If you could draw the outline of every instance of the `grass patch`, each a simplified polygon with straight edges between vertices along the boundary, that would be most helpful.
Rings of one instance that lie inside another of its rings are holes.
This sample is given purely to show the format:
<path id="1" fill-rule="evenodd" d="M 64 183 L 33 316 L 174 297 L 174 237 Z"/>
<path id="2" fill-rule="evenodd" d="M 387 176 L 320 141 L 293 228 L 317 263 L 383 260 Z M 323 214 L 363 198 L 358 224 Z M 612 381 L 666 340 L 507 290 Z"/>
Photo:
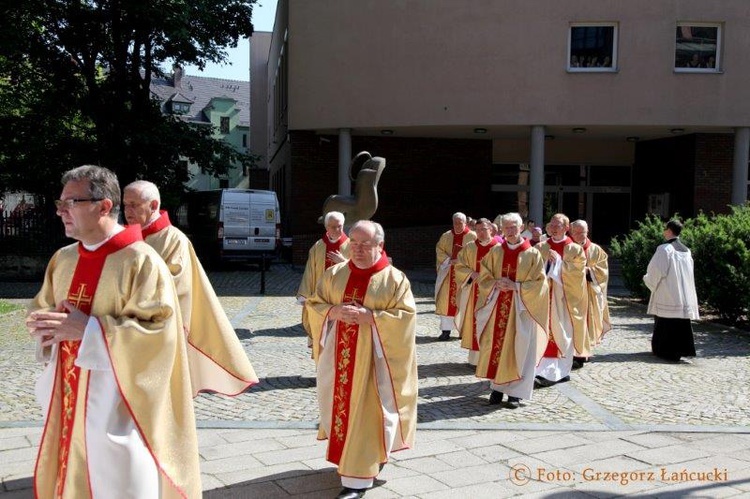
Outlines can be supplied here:
<path id="1" fill-rule="evenodd" d="M 1 315 L 18 310 L 22 309 L 24 307 L 23 306 L 7 302 L 7 301 L 0 300 L 0 315 Z"/>

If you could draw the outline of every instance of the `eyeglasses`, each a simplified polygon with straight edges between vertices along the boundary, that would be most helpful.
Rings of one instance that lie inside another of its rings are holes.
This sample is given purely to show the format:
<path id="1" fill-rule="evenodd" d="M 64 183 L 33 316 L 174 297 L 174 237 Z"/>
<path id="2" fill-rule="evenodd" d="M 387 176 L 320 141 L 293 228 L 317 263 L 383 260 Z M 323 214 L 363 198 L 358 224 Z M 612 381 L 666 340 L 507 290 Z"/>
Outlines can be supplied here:
<path id="1" fill-rule="evenodd" d="M 69 198 L 71 199 L 60 200 L 60 199 L 53 201 L 57 209 L 63 209 L 70 210 L 75 206 L 80 203 L 91 202 L 95 202 L 103 200 L 103 198 Z"/>

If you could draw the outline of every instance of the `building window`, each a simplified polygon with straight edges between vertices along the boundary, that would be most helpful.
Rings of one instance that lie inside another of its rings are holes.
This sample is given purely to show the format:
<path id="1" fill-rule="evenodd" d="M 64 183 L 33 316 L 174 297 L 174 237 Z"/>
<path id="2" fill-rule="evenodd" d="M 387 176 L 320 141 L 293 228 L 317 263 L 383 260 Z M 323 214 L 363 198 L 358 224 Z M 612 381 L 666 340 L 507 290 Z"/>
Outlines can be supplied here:
<path id="1" fill-rule="evenodd" d="M 242 147 L 247 147 L 247 134 L 243 134 L 242 137 Z"/>
<path id="2" fill-rule="evenodd" d="M 675 72 L 720 72 L 721 37 L 721 25 L 714 23 L 678 23 L 676 28 L 675 49 Z"/>
<path id="3" fill-rule="evenodd" d="M 568 72 L 615 72 L 617 67 L 617 23 L 575 23 L 570 25 L 568 51 Z"/>
<path id="4" fill-rule="evenodd" d="M 190 104 L 186 103 L 181 103 L 172 101 L 171 105 L 173 114 L 187 114 L 190 110 Z"/>
<path id="5" fill-rule="evenodd" d="M 228 117 L 221 117 L 220 120 L 220 133 L 224 134 L 228 134 L 230 130 L 230 118 Z"/>

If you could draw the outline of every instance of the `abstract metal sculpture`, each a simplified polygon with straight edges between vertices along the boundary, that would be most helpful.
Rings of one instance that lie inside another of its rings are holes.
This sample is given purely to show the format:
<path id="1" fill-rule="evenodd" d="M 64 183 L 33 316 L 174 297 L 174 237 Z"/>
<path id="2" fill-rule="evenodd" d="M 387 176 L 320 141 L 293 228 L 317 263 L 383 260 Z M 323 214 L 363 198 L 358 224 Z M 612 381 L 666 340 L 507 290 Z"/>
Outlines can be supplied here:
<path id="1" fill-rule="evenodd" d="M 349 174 L 351 180 L 355 181 L 355 190 L 354 195 L 341 195 L 337 194 L 329 196 L 323 204 L 322 216 L 317 220 L 322 223 L 325 216 L 329 211 L 338 211 L 344 214 L 347 228 L 360 220 L 370 219 L 377 209 L 378 203 L 377 185 L 386 163 L 385 157 L 372 157 L 369 152 L 364 151 L 357 154 L 353 159 L 350 165 Z M 356 180 L 353 176 L 356 167 L 360 168 L 356 174 Z"/>

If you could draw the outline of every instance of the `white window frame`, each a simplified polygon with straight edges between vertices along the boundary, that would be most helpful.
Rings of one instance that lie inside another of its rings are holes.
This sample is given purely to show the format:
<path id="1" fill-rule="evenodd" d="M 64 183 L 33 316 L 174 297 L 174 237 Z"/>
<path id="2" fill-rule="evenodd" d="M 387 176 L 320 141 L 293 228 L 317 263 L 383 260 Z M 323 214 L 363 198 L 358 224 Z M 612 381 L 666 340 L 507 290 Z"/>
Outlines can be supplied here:
<path id="1" fill-rule="evenodd" d="M 677 67 L 677 41 L 676 36 L 674 42 L 674 53 L 673 68 L 674 72 L 683 73 L 721 73 L 721 58 L 723 38 L 723 23 L 717 22 L 694 22 L 682 21 L 676 23 L 675 36 L 678 29 L 682 27 L 700 27 L 717 28 L 717 32 L 715 58 L 715 63 L 713 68 L 703 68 Z"/>
<path id="2" fill-rule="evenodd" d="M 570 23 L 568 31 L 567 58 L 566 67 L 568 72 L 600 73 L 605 72 L 609 73 L 618 71 L 618 51 L 619 23 L 615 22 L 577 22 Z M 577 67 L 571 66 L 572 55 L 572 33 L 574 28 L 582 28 L 585 27 L 608 27 L 613 28 L 613 35 L 611 59 L 611 65 L 608 67 Z"/>

